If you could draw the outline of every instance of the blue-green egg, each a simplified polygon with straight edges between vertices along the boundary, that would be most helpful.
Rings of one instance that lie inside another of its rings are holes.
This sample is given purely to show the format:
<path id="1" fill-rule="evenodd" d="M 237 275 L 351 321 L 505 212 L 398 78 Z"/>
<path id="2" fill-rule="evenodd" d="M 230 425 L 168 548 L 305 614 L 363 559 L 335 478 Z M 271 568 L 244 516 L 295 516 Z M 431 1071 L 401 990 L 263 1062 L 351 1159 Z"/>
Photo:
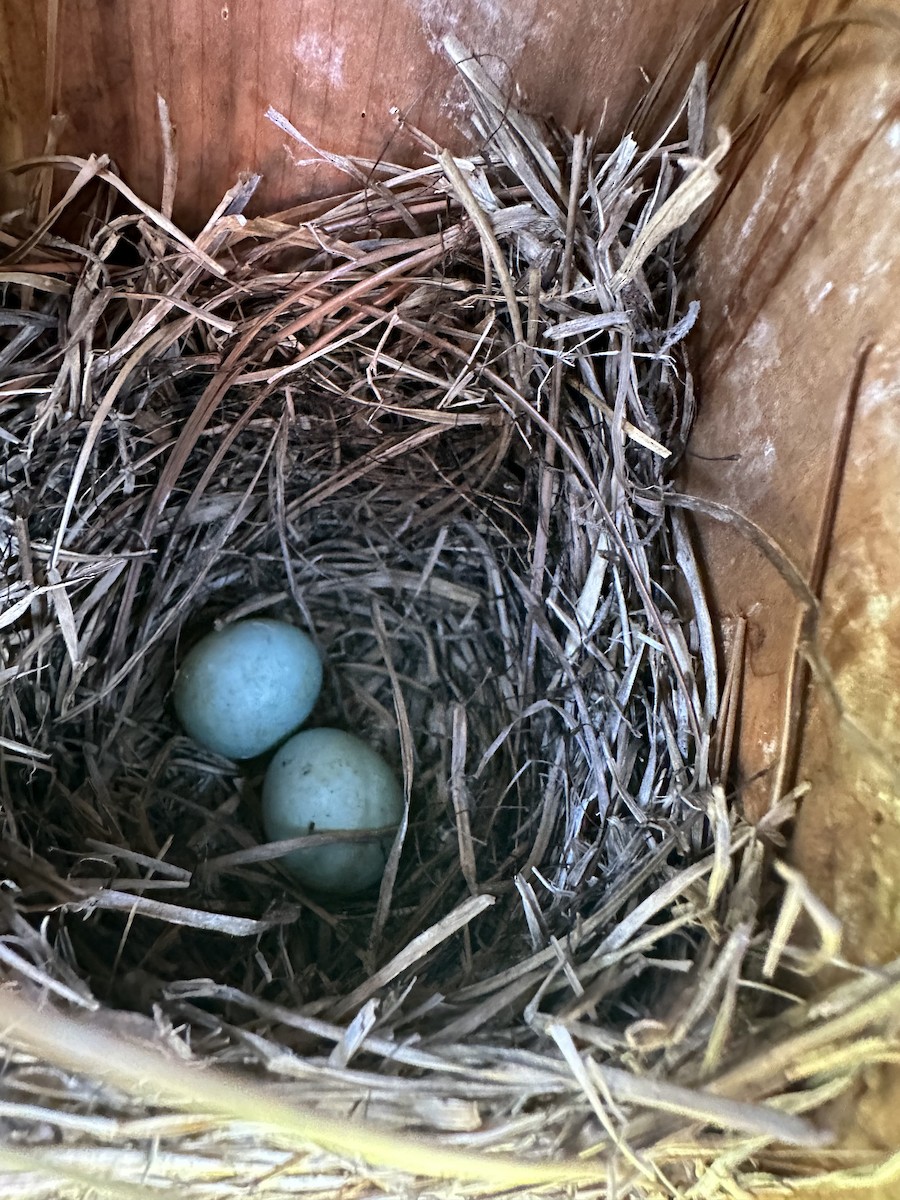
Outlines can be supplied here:
<path id="1" fill-rule="evenodd" d="M 279 861 L 307 888 L 336 895 L 349 896 L 373 886 L 380 880 L 404 807 L 402 789 L 392 770 L 366 742 L 342 730 L 324 728 L 302 731 L 279 748 L 268 767 L 262 791 L 262 818 L 268 840 L 278 841 L 319 832 L 389 830 L 380 837 L 364 841 L 326 844 L 292 851 Z"/>
<path id="2" fill-rule="evenodd" d="M 186 732 L 201 745 L 230 759 L 249 759 L 269 751 L 301 726 L 315 705 L 322 685 L 322 661 L 313 641 L 304 633 L 289 623 L 271 619 L 255 618 L 236 622 L 206 636 L 189 651 L 176 676 L 173 695 L 176 712 Z"/>

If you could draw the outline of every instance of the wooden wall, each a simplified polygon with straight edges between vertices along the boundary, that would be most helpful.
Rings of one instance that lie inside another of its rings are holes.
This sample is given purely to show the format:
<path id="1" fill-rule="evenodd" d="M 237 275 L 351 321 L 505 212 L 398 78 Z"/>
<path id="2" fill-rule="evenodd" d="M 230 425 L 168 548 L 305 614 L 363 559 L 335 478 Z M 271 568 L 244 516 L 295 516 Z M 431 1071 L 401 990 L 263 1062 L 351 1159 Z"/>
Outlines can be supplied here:
<path id="1" fill-rule="evenodd" d="M 884 962 L 900 955 L 900 352 L 900 258 L 897 240 L 900 215 L 900 5 L 881 7 L 881 24 L 859 23 L 797 49 L 815 55 L 803 69 L 791 73 L 792 53 L 764 96 L 765 76 L 776 55 L 804 25 L 849 7 L 838 3 L 796 4 L 787 1 L 757 6 L 736 44 L 716 108 L 732 127 L 783 90 L 765 135 L 737 149 L 741 172 L 698 247 L 695 259 L 703 311 L 697 355 L 702 381 L 702 409 L 693 440 L 693 457 L 686 486 L 752 517 L 777 539 L 817 589 L 821 598 L 820 643 L 840 701 L 859 733 L 842 723 L 825 686 L 811 687 L 799 723 L 798 781 L 808 783 L 788 855 L 844 925 L 844 955 L 856 962 Z M 718 610 L 727 626 L 746 619 L 745 683 L 739 744 L 740 795 L 753 812 L 768 806 L 783 740 L 791 661 L 797 644 L 799 608 L 788 589 L 746 541 L 721 526 L 701 521 L 704 555 Z M 900 1144 L 900 1070 L 895 1066 L 868 1073 L 856 1093 L 841 1103 L 846 1145 L 890 1153 Z M 897 1181 L 865 1191 L 874 1200 L 891 1200 Z M 842 464 L 839 444 L 849 424 Z"/>
<path id="2" fill-rule="evenodd" d="M 178 132 L 181 165 L 176 218 L 190 228 L 198 228 L 241 170 L 264 174 L 256 210 L 266 211 L 340 189 L 342 181 L 323 167 L 297 167 L 281 133 L 263 115 L 270 104 L 282 112 L 314 143 L 331 150 L 410 162 L 419 151 L 389 112 L 393 106 L 433 137 L 462 149 L 458 120 L 464 111 L 463 92 L 439 46 L 442 36 L 453 31 L 474 51 L 491 56 L 498 78 L 518 81 L 535 110 L 551 114 L 569 128 L 607 126 L 611 140 L 618 137 L 621 122 L 683 35 L 712 27 L 734 0 L 674 0 L 648 6 L 620 0 L 374 0 L 21 0 L 0 0 L 0 153 L 7 163 L 42 150 L 49 111 L 65 112 L 68 122 L 60 147 L 79 153 L 110 152 L 129 183 L 148 200 L 159 196 L 162 153 L 155 95 L 163 94 Z"/>

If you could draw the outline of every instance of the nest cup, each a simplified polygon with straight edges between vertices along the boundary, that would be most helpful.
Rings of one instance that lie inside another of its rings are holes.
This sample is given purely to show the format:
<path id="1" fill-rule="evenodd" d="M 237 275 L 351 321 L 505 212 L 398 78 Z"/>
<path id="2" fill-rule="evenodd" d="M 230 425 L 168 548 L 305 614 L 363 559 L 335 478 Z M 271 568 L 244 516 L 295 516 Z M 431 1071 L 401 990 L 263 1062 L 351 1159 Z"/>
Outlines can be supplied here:
<path id="1" fill-rule="evenodd" d="M 66 591 L 74 637 L 57 637 L 38 676 L 33 614 L 22 614 L 16 693 L 25 719 L 46 759 L 14 765 L 9 785 L 23 843 L 44 854 L 71 906 L 90 915 L 63 924 L 93 992 L 137 1008 L 202 979 L 295 1005 L 340 1003 L 415 937 L 468 904 L 465 933 L 417 962 L 415 988 L 477 981 L 603 908 L 617 911 L 653 888 L 672 853 L 689 861 L 700 847 L 712 699 L 696 666 L 696 615 L 679 607 L 687 540 L 660 500 L 691 423 L 691 391 L 680 342 L 692 321 L 676 290 L 677 241 L 669 236 L 614 293 L 602 279 L 622 264 L 613 247 L 594 249 L 604 207 L 636 204 L 638 170 L 660 171 L 660 150 L 641 164 L 636 147 L 595 160 L 579 141 L 578 180 L 565 179 L 571 145 L 557 164 L 533 127 L 520 152 L 541 163 L 540 208 L 507 166 L 437 166 L 425 180 L 380 197 L 371 190 L 276 238 L 234 240 L 247 257 L 226 283 L 200 275 L 195 303 L 230 327 L 159 324 L 169 348 L 123 360 L 112 338 L 93 403 L 64 414 L 58 396 L 36 407 L 21 467 L 38 458 L 47 470 L 23 517 L 32 544 L 49 545 L 58 570 L 79 554 L 85 579 Z M 293 620 L 316 639 L 328 668 L 312 723 L 359 731 L 403 777 L 409 806 L 380 895 L 335 908 L 295 892 L 261 835 L 257 799 L 264 758 L 243 769 L 204 752 L 181 733 L 171 707 L 172 672 L 199 635 L 248 614 Z M 155 964 L 166 914 L 178 920 L 177 951 Z M 430 232 L 417 211 L 440 198 L 451 214 Z M 103 259 L 123 235 L 104 230 L 89 249 Z M 445 1028 L 455 1007 L 449 996 L 425 1027 Z M 565 192 L 588 181 L 594 194 L 584 211 Z M 483 258 L 484 238 L 501 253 L 500 274 Z M 116 271 L 133 286 L 154 264 Z M 122 318 L 125 295 L 110 297 L 108 317 Z M 109 387 L 122 360 L 124 380 L 109 404 Z"/>
<path id="2" fill-rule="evenodd" d="M 694 419 L 691 377 L 684 346 L 698 310 L 679 286 L 685 228 L 712 190 L 725 143 L 706 147 L 703 72 L 663 136 L 602 151 L 585 138 L 553 133 L 510 105 L 478 63 L 450 43 L 470 91 L 479 149 L 464 160 L 439 152 L 425 171 L 339 159 L 364 184 L 354 194 L 262 220 L 242 217 L 256 181 L 241 181 L 194 242 L 148 205 L 120 212 L 117 176 L 103 158 L 84 164 L 85 232 L 73 272 L 3 284 L 27 335 L 6 344 L 12 447 L 6 463 L 7 595 L 3 729 L 5 967 L 20 984 L 4 1000 L 14 1029 L 4 1083 L 14 1122 L 5 1160 L 13 1196 L 33 1171 L 52 1188 L 128 1185 L 149 1196 L 177 1182 L 184 1195 L 327 1194 L 368 1185 L 392 1192 L 423 1176 L 432 1190 L 576 1187 L 652 1197 L 701 1178 L 728 1153 L 733 1173 L 775 1170 L 787 1145 L 797 1174 L 813 1171 L 825 1135 L 802 1114 L 818 1104 L 816 1071 L 777 1077 L 772 1063 L 793 1060 L 797 1023 L 762 993 L 778 963 L 764 934 L 765 849 L 793 811 L 789 802 L 751 829 L 728 800 L 714 629 L 673 479 Z M 278 864 L 287 847 L 265 845 L 257 805 L 266 759 L 239 765 L 201 750 L 178 729 L 169 693 L 185 651 L 212 628 L 254 614 L 290 620 L 315 638 L 326 664 L 324 692 L 310 722 L 363 735 L 403 779 L 407 807 L 380 889 L 340 903 L 304 892 Z M 22 1013 L 42 996 L 55 1003 L 27 1032 Z M 46 225 L 32 243 L 60 255 Z"/>

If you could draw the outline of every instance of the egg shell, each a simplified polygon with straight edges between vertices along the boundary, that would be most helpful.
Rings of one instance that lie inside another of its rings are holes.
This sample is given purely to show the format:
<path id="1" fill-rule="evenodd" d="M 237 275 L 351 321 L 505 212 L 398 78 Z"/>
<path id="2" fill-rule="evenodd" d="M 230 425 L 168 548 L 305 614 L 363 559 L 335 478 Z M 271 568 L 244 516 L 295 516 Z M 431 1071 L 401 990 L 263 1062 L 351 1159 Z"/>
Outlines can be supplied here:
<path id="1" fill-rule="evenodd" d="M 304 633 L 289 623 L 271 619 L 257 618 L 236 622 L 206 636 L 188 653 L 176 677 L 173 694 L 176 711 L 185 730 L 195 741 L 223 756 L 238 760 L 252 758 L 268 751 L 298 729 L 311 712 L 322 686 L 322 661 L 313 641 Z"/>
<path id="2" fill-rule="evenodd" d="M 289 852 L 281 861 L 307 888 L 347 897 L 373 886 L 382 876 L 393 838 L 404 809 L 402 790 L 390 767 L 366 742 L 351 734 L 335 728 L 308 729 L 294 736 L 277 751 L 267 771 L 262 792 L 262 817 L 268 840 L 275 841 L 331 830 L 368 830 L 390 827 L 392 833 L 374 841 L 324 845 Z"/>

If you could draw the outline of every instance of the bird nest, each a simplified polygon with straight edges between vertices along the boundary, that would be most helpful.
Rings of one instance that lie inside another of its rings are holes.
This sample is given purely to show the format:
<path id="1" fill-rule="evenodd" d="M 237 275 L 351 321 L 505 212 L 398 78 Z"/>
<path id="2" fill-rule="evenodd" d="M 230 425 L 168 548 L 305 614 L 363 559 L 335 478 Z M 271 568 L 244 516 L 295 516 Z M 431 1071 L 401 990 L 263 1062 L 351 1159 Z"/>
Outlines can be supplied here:
<path id="1" fill-rule="evenodd" d="M 456 159 L 417 133 L 431 164 L 416 170 L 328 155 L 357 191 L 266 218 L 242 215 L 258 181 L 241 180 L 194 239 L 171 223 L 176 167 L 170 134 L 162 210 L 139 201 L 103 157 L 38 161 L 34 209 L 6 220 L 3 271 L 4 604 L 2 762 L 4 888 L 0 896 L 5 1042 L 0 1163 L 5 1196 L 305 1195 L 560 1193 L 661 1197 L 692 1184 L 712 1196 L 725 1179 L 758 1195 L 812 1179 L 829 1165 L 826 1136 L 807 1115 L 847 1088 L 864 1060 L 847 1041 L 891 1011 L 894 976 L 852 978 L 819 1009 L 771 986 L 780 963 L 810 971 L 828 957 L 787 945 L 796 914 L 806 906 L 829 936 L 831 923 L 786 867 L 788 903 L 773 910 L 765 855 L 794 811 L 791 795 L 752 828 L 725 794 L 737 689 L 718 686 L 715 632 L 673 478 L 692 427 L 694 399 L 684 340 L 698 314 L 678 286 L 685 227 L 712 191 L 727 139 L 707 152 L 702 70 L 680 110 L 645 147 L 628 135 L 613 150 L 550 130 L 511 105 L 475 60 L 449 45 L 469 89 L 479 150 Z M 193 745 L 172 715 L 171 680 L 187 649 L 210 629 L 251 614 L 278 616 L 306 629 L 323 651 L 326 685 L 312 721 L 361 733 L 402 777 L 407 807 L 379 890 L 340 904 L 303 892 L 279 864 L 285 851 L 342 834 L 265 844 L 257 801 L 265 761 L 238 765 Z M 280 114 L 270 113 L 298 158 L 320 156 Z M 51 173 L 75 177 L 51 208 Z"/>

